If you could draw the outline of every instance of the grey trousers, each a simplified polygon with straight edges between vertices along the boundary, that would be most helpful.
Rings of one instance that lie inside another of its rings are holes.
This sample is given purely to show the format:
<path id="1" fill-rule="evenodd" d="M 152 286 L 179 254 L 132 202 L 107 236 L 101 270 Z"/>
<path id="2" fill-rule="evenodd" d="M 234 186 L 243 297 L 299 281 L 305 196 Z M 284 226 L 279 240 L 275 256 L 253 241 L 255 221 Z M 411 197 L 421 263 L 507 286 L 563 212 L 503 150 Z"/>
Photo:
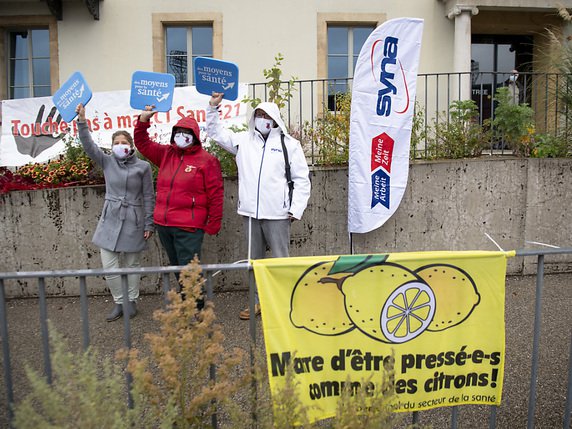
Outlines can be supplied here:
<path id="1" fill-rule="evenodd" d="M 257 219 L 245 217 L 243 223 L 246 234 L 247 242 L 250 246 L 250 259 L 262 259 L 266 257 L 266 251 L 267 247 L 270 249 L 272 257 L 289 257 L 289 247 L 291 222 L 289 219 L 279 220 Z M 255 304 L 260 303 L 257 289 L 255 295 Z"/>
<path id="2" fill-rule="evenodd" d="M 104 269 L 115 268 L 136 268 L 140 267 L 141 252 L 135 252 L 131 253 L 127 252 L 123 253 L 110 251 L 105 249 L 100 249 L 102 264 Z M 104 276 L 114 300 L 116 304 L 123 304 L 122 280 L 120 275 Z M 129 301 L 136 301 L 139 296 L 139 289 L 140 275 L 138 274 L 127 275 L 128 287 Z M 123 260 L 123 264 L 120 263 L 121 256 Z"/>

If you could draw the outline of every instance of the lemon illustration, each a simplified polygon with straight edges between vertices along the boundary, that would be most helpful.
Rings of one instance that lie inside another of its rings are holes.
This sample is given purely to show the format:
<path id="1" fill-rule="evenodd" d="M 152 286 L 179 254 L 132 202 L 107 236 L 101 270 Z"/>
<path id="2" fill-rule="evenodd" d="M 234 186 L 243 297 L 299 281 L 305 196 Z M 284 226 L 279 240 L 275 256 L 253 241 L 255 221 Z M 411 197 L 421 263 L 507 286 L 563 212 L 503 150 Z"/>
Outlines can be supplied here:
<path id="1" fill-rule="evenodd" d="M 474 309 L 480 303 L 480 295 L 473 280 L 469 274 L 457 267 L 445 264 L 434 264 L 418 268 L 416 272 L 431 288 L 434 292 L 436 300 L 436 310 L 431 324 L 427 329 L 430 331 L 441 331 L 457 325 L 461 323 L 468 318 Z"/>
<path id="2" fill-rule="evenodd" d="M 330 336 L 343 334 L 354 329 L 354 325 L 346 313 L 344 302 L 344 297 L 339 288 L 340 282 L 352 273 L 344 273 L 328 274 L 336 261 L 321 262 L 310 267 L 297 282 L 292 293 L 290 317 L 292 324 L 298 328 L 304 328 L 317 334 Z"/>
<path id="3" fill-rule="evenodd" d="M 409 341 L 424 332 L 431 322 L 435 309 L 435 297 L 430 287 L 419 277 L 415 273 L 400 265 L 391 263 L 384 263 L 361 270 L 351 277 L 346 278 L 342 284 L 342 291 L 345 297 L 345 304 L 347 313 L 356 326 L 365 334 L 380 341 L 388 343 L 403 343 Z"/>

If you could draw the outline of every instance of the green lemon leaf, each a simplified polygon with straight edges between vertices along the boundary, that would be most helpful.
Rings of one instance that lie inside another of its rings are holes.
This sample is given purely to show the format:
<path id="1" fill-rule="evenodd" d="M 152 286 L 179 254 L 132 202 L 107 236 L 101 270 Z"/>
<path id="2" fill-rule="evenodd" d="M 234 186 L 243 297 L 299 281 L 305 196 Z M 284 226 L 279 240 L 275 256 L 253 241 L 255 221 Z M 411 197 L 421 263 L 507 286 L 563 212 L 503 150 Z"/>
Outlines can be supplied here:
<path id="1" fill-rule="evenodd" d="M 329 271 L 328 275 L 339 273 L 356 273 L 366 268 L 384 263 L 388 259 L 388 254 L 378 254 L 376 255 L 354 255 L 340 256 Z"/>

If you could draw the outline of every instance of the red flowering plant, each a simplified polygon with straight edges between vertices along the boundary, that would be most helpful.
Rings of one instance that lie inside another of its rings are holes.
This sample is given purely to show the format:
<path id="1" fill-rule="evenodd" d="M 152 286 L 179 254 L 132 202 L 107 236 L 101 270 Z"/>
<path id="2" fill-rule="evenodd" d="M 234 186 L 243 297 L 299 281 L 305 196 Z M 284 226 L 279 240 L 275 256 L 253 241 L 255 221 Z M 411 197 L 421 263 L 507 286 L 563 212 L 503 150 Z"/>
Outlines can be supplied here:
<path id="1" fill-rule="evenodd" d="M 75 186 L 98 184 L 104 183 L 102 171 L 92 162 L 76 139 L 69 136 L 63 139 L 66 145 L 66 151 L 57 158 L 44 163 L 27 164 L 12 171 L 5 167 L 0 167 L 0 194 L 16 190 L 29 190 Z"/>

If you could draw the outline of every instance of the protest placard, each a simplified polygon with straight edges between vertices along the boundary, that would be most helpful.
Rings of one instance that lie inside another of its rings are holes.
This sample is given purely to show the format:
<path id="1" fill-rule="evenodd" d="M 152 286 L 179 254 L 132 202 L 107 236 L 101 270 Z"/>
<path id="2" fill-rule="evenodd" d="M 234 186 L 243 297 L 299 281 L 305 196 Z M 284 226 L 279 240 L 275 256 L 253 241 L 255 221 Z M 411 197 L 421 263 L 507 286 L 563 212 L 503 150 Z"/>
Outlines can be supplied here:
<path id="1" fill-rule="evenodd" d="M 76 108 L 79 103 L 81 103 L 85 106 L 92 97 L 92 93 L 83 76 L 80 72 L 75 72 L 70 77 L 53 96 L 52 100 L 63 120 L 70 123 L 76 116 Z"/>
<path id="2" fill-rule="evenodd" d="M 171 108 L 173 99 L 175 84 L 175 79 L 173 75 L 166 73 L 160 73 L 140 71 L 135 71 L 132 76 L 130 100 L 130 106 L 135 109 L 145 109 L 145 105 L 153 105 L 155 111 L 162 112 L 168 112 Z"/>
<path id="3" fill-rule="evenodd" d="M 196 86 L 198 92 L 202 94 L 211 95 L 213 92 L 224 93 L 224 98 L 231 101 L 236 100 L 238 93 L 238 77 L 239 73 L 236 64 L 230 62 L 204 57 L 199 57 L 195 59 L 194 66 Z"/>

